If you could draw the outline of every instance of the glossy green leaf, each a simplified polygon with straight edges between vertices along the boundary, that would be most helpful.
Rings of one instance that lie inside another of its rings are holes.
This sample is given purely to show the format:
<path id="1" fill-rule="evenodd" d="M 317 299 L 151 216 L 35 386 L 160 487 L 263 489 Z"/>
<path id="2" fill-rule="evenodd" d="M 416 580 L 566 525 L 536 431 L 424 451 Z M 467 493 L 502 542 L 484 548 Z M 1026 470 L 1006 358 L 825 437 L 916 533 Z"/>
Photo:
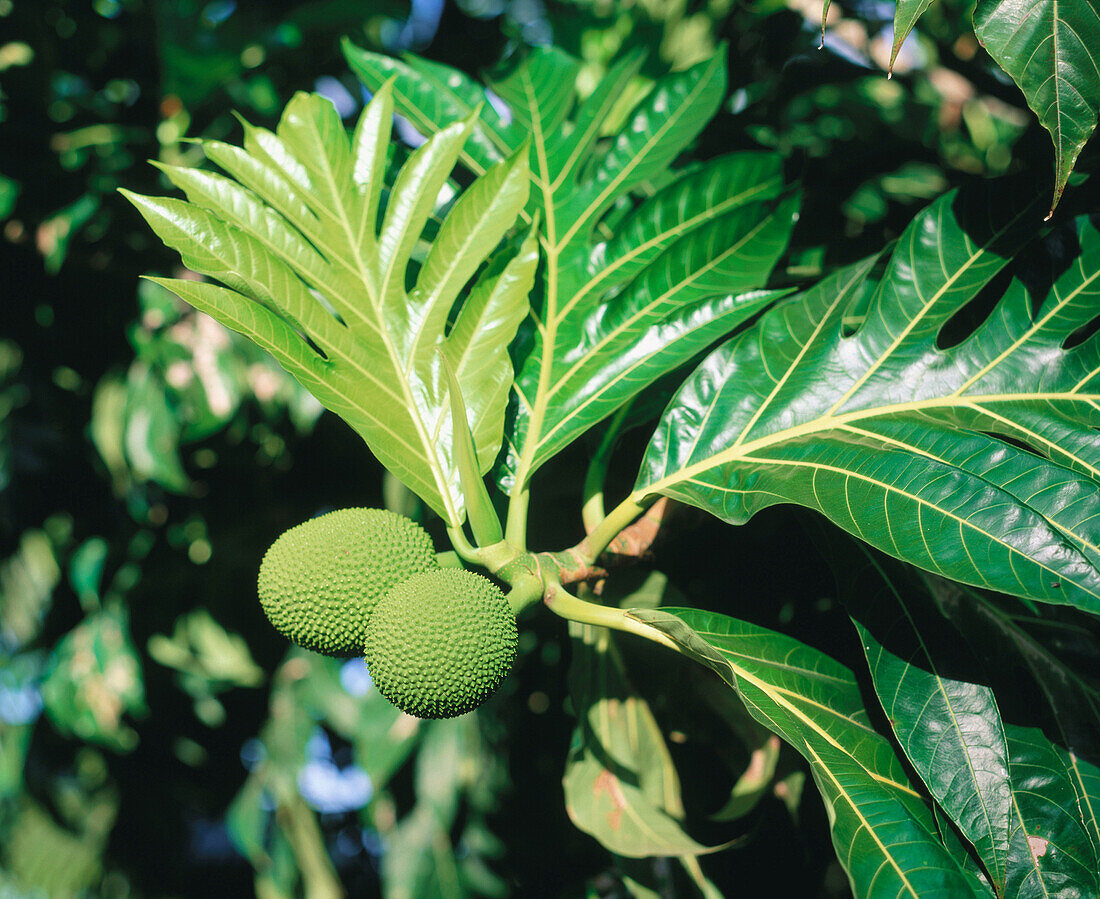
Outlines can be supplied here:
<path id="1" fill-rule="evenodd" d="M 1095 745 L 1071 744 L 1064 735 L 1090 730 L 1096 711 L 1057 699 L 1057 721 L 1024 697 L 1031 697 L 1023 652 L 1042 658 L 1039 647 L 1018 642 L 1020 632 L 999 617 L 994 600 L 864 549 L 863 562 L 853 565 L 842 550 L 831 554 L 846 577 L 845 601 L 861 636 L 876 690 L 891 725 L 912 765 L 963 836 L 970 841 L 998 895 L 1059 895 L 1071 883 L 1090 896 L 1099 868 L 1093 811 L 1096 768 L 1080 754 L 1082 750 L 1095 761 Z M 1086 691 L 1079 675 L 1058 681 L 1049 676 L 1049 663 L 1037 666 L 1036 679 L 1052 697 Z M 1012 716 L 1024 713 L 1028 722 L 1043 722 L 1061 746 L 1036 728 L 1015 725 L 994 696 L 1006 696 Z M 967 640 L 981 649 L 986 671 L 960 641 L 960 635 L 951 625 L 964 625 Z M 939 824 L 948 846 L 954 829 L 943 821 Z M 1054 844 L 1048 855 L 1043 840 Z"/>
<path id="2" fill-rule="evenodd" d="M 549 366 L 550 387 L 541 391 L 529 358 L 515 385 L 523 397 L 543 396 L 541 434 L 536 443 L 530 431 L 525 434 L 535 468 L 668 371 L 674 369 L 776 299 L 780 292 L 749 289 L 763 283 L 787 243 L 797 202 L 791 197 L 769 215 L 756 206 L 743 207 L 682 239 L 650 265 L 604 307 L 586 311 L 587 318 L 570 320 L 565 312 L 557 334 L 560 346 L 569 348 Z"/>
<path id="3" fill-rule="evenodd" d="M 506 349 L 529 310 L 528 295 L 533 283 L 539 256 L 537 236 L 532 230 L 522 242 L 514 256 L 499 254 L 493 258 L 473 286 L 443 346 L 443 351 L 458 377 L 478 452 L 479 468 L 484 475 L 495 461 L 495 452 L 489 451 L 501 445 L 505 421 L 505 411 L 513 379 L 512 363 Z"/>
<path id="4" fill-rule="evenodd" d="M 618 61 L 584 101 L 574 106 L 577 63 L 558 50 L 537 50 L 491 82 L 492 93 L 479 96 L 464 75 L 424 70 L 420 61 L 397 62 L 345 46 L 349 62 L 371 90 L 392 73 L 398 73 L 396 109 L 426 133 L 437 133 L 481 102 L 474 132 L 487 138 L 481 155 L 468 161 L 475 173 L 494 155 L 488 148 L 495 139 L 498 154 L 518 146 L 519 134 L 530 134 L 531 192 L 524 218 L 540 221 L 543 267 L 533 313 L 516 344 L 517 376 L 506 437 L 508 449 L 497 478 L 510 491 L 525 489 L 532 474 L 550 457 L 662 376 L 756 313 L 776 296 L 758 292 L 787 244 L 797 206 L 794 197 L 775 204 L 781 185 L 779 157 L 758 153 L 735 154 L 700 166 L 655 191 L 650 182 L 667 182 L 669 166 L 717 110 L 725 89 L 724 50 L 692 68 L 663 77 L 627 112 L 625 125 L 607 146 L 597 145 L 605 126 L 635 82 L 641 59 L 635 54 Z M 604 218 L 612 207 L 627 214 L 620 227 L 606 229 Z M 497 107 L 504 101 L 510 124 L 502 125 Z M 438 88 L 442 83 L 461 93 L 459 100 Z M 632 191 L 652 195 L 641 203 L 631 199 Z"/>
<path id="5" fill-rule="evenodd" d="M 686 833 L 679 777 L 660 728 L 646 700 L 631 686 L 621 657 L 607 629 L 583 625 L 573 625 L 574 648 L 569 687 L 578 719 L 563 778 L 567 814 L 577 827 L 595 837 L 609 851 L 629 858 L 693 855 L 710 850 Z"/>
<path id="6" fill-rule="evenodd" d="M 1006 880 L 1013 795 L 1009 774 L 1009 752 L 1001 716 L 993 690 L 984 683 L 965 680 L 955 673 L 959 655 L 954 632 L 938 613 L 920 582 L 895 562 L 867 553 L 866 562 L 850 580 L 843 598 L 858 631 L 866 655 L 876 693 L 905 754 L 932 795 L 974 847 L 999 893 Z"/>
<path id="7" fill-rule="evenodd" d="M 966 844 L 954 825 L 939 806 L 933 804 L 933 810 L 941 839 L 945 847 L 971 881 L 973 890 L 980 895 L 993 892 L 986 874 L 975 858 L 972 847 Z"/>
<path id="8" fill-rule="evenodd" d="M 1014 799 L 1008 877 L 1003 895 L 1008 899 L 1058 896 L 1084 899 L 1100 894 L 1100 860 L 1085 828 L 1076 813 L 1078 796 L 1073 783 L 1072 763 L 1065 751 L 1053 745 L 1038 729 L 1010 724 L 1006 729 L 1012 761 L 1011 772 L 1014 790 Z"/>
<path id="9" fill-rule="evenodd" d="M 394 102 L 397 110 L 423 135 L 431 136 L 457 121 L 463 121 L 477 114 L 471 134 L 460 157 L 463 164 L 476 174 L 481 174 L 519 148 L 525 138 L 525 133 L 505 120 L 485 95 L 484 88 L 458 70 L 409 55 L 401 60 L 362 50 L 345 38 L 342 48 L 350 69 L 374 92 L 392 79 Z M 575 62 L 571 71 L 557 71 L 549 80 L 548 87 L 554 92 L 571 91 L 575 72 Z M 549 49 L 535 52 L 553 59 L 566 58 L 560 51 Z"/>
<path id="10" fill-rule="evenodd" d="M 659 493 L 699 506 L 732 523 L 743 523 L 761 508 L 787 501 L 819 510 L 844 529 L 887 553 L 952 579 L 1042 600 L 1100 610 L 1100 440 L 1100 338 L 1073 339 L 1095 317 L 1100 299 L 1100 232 L 1084 218 L 1060 237 L 1061 245 L 1079 248 L 1066 266 L 1052 269 L 1038 244 L 1036 269 L 1048 274 L 1013 279 L 985 321 L 957 345 L 941 349 L 936 342 L 954 326 L 954 316 L 986 286 L 1028 236 L 1035 206 L 1014 212 L 1002 208 L 1012 200 L 1002 188 L 999 194 L 946 195 L 920 214 L 905 232 L 879 275 L 872 259 L 846 269 L 764 315 L 755 326 L 709 355 L 670 403 L 643 460 L 632 500 Z M 845 318 L 855 302 L 866 304 L 866 316 L 853 323 Z"/>
<path id="11" fill-rule="evenodd" d="M 670 638 L 683 653 L 713 669 L 740 697 L 752 715 L 805 756 L 829 812 L 834 846 L 848 874 L 856 897 L 905 896 L 914 899 L 983 896 L 939 841 L 935 821 L 922 796 L 911 784 L 890 743 L 872 728 L 854 674 L 835 660 L 792 638 L 727 616 L 693 609 L 635 610 L 629 614 Z"/>
<path id="12" fill-rule="evenodd" d="M 682 176 L 638 207 L 618 226 L 610 239 L 597 245 L 594 255 L 597 262 L 591 265 L 594 275 L 586 291 L 592 293 L 612 285 L 629 282 L 680 237 L 740 207 L 776 198 L 783 190 L 782 160 L 776 154 L 761 152 L 742 152 L 727 155 L 704 163 Z"/>
<path id="13" fill-rule="evenodd" d="M 1096 0 L 979 0 L 974 11 L 975 35 L 992 57 L 1013 79 L 1023 92 L 1029 106 L 1052 137 L 1055 153 L 1055 181 L 1051 211 L 1057 204 L 1080 152 L 1095 129 L 1100 111 L 1100 6 Z"/>
<path id="14" fill-rule="evenodd" d="M 932 579 L 932 591 L 940 612 L 960 630 L 989 672 L 1000 675 L 1003 693 L 1022 703 L 1031 721 L 1041 721 L 1053 740 L 1065 753 L 1066 771 L 1076 793 L 1076 817 L 1081 821 L 1100 859 L 1100 712 L 1100 684 L 1082 674 L 1094 667 L 1100 639 L 1079 623 L 1054 616 L 1062 610 L 1047 608 L 1032 610 L 1017 601 Z M 1023 689 L 1030 682 L 1038 689 Z"/>
<path id="15" fill-rule="evenodd" d="M 436 232 L 418 267 L 408 268 L 474 122 L 470 118 L 451 124 L 411 154 L 397 176 L 378 223 L 392 113 L 391 86 L 386 85 L 365 109 L 350 141 L 330 101 L 300 93 L 288 105 L 275 133 L 246 125 L 244 150 L 215 142 L 204 143 L 207 154 L 233 177 L 174 167 L 163 167 L 190 202 L 128 195 L 164 241 L 180 251 L 189 268 L 222 281 L 225 287 L 195 281 L 155 279 L 223 324 L 246 335 L 269 352 L 329 409 L 346 419 L 381 461 L 452 526 L 463 522 L 464 509 L 451 438 L 451 417 L 438 349 L 450 357 L 466 401 L 480 465 L 486 470 L 500 447 L 511 367 L 506 350 L 524 313 L 538 257 L 533 240 L 487 265 L 449 333 L 448 320 L 468 283 L 510 229 L 528 194 L 527 152 L 523 149 L 491 168 L 460 195 Z"/>

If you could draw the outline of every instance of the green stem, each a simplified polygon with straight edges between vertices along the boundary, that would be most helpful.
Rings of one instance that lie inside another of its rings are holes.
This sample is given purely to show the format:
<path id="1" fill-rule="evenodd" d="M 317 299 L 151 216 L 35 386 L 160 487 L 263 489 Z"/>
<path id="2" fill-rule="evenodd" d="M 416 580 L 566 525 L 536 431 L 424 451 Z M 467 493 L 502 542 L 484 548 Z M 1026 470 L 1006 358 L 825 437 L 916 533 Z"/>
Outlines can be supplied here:
<path id="1" fill-rule="evenodd" d="M 576 546 L 577 553 L 587 564 L 592 565 L 615 537 L 645 511 L 648 502 L 644 505 L 634 502 L 632 494 L 601 520 L 587 537 Z"/>
<path id="2" fill-rule="evenodd" d="M 446 551 L 448 552 L 436 553 L 436 559 L 441 568 L 448 568 L 459 569 L 464 568 L 462 561 L 458 554 L 453 551 Z"/>
<path id="3" fill-rule="evenodd" d="M 520 576 L 515 580 L 506 596 L 511 606 L 513 614 L 517 615 L 525 609 L 541 600 L 545 589 L 542 579 L 534 574 Z"/>
<path id="4" fill-rule="evenodd" d="M 547 587 L 544 601 L 548 608 L 556 614 L 571 621 L 604 627 L 636 635 L 681 653 L 680 648 L 671 638 L 654 628 L 628 616 L 625 611 L 619 608 L 601 605 L 586 601 L 572 595 L 559 584 L 551 583 Z"/>
<path id="5" fill-rule="evenodd" d="M 528 490 L 526 486 L 511 495 L 508 507 L 505 541 L 521 550 L 526 550 L 526 538 L 527 518 L 530 495 Z M 521 482 L 517 481 L 517 485 Z"/>
<path id="6" fill-rule="evenodd" d="M 454 549 L 463 560 L 468 562 L 477 563 L 477 556 L 478 550 L 471 544 L 467 538 L 463 529 L 460 525 L 459 527 L 448 527 L 447 530 L 448 535 Z"/>
<path id="7" fill-rule="evenodd" d="M 476 547 L 471 544 L 462 528 L 448 528 L 448 535 L 458 555 L 466 562 L 480 566 L 494 572 L 511 562 L 523 554 L 508 542 L 503 540 L 488 546 Z"/>

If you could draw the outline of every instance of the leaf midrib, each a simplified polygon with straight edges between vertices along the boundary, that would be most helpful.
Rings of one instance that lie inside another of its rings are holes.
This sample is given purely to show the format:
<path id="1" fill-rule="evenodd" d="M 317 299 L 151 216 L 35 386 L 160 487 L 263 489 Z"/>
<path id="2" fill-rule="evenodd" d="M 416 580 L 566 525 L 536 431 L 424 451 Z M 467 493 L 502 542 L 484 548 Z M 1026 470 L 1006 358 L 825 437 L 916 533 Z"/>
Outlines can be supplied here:
<path id="1" fill-rule="evenodd" d="M 545 238 L 541 241 L 546 257 L 545 315 L 539 331 L 542 337 L 539 364 L 539 377 L 533 404 L 528 400 L 529 417 L 523 437 L 523 450 L 516 468 L 514 489 L 518 493 L 526 491 L 547 406 L 546 391 L 551 375 L 559 318 L 557 311 L 559 249 L 557 239 L 557 222 L 545 137 L 542 131 L 541 116 L 536 96 L 527 71 L 523 69 L 521 82 L 527 97 L 532 126 L 532 145 L 535 151 L 539 176 L 535 185 L 542 195 L 543 214 L 545 218 Z M 521 399 L 525 399 L 517 377 L 514 387 Z"/>
<path id="2" fill-rule="evenodd" d="M 1046 393 L 992 394 L 964 397 L 953 394 L 948 396 L 875 407 L 834 415 L 828 414 L 747 442 L 734 445 L 658 479 L 631 494 L 631 500 L 638 501 L 682 480 L 688 480 L 717 466 L 743 461 L 756 451 L 835 429 L 852 422 L 894 417 L 930 409 L 970 408 L 986 415 L 983 403 L 1017 403 L 1041 400 L 1049 402 L 1077 402 L 1100 403 L 1100 394 L 1059 393 Z"/>
<path id="3" fill-rule="evenodd" d="M 360 247 L 354 239 L 354 230 L 348 218 L 344 203 L 336 203 L 336 209 L 340 225 L 356 266 L 356 273 L 363 287 L 375 319 L 375 325 L 394 371 L 400 374 L 407 374 L 401 364 L 399 355 L 386 329 L 380 297 L 375 295 L 365 262 L 362 257 Z M 398 380 L 408 419 L 412 422 L 424 452 L 424 456 L 435 483 L 435 488 L 450 518 L 450 524 L 458 524 L 459 518 L 448 483 L 440 467 L 426 428 L 426 422 L 422 421 L 408 378 L 398 376 Z M 334 177 L 327 155 L 322 154 L 320 170 L 335 196 L 344 197 L 344 193 Z M 353 303 L 347 301 L 349 306 L 356 308 Z"/>

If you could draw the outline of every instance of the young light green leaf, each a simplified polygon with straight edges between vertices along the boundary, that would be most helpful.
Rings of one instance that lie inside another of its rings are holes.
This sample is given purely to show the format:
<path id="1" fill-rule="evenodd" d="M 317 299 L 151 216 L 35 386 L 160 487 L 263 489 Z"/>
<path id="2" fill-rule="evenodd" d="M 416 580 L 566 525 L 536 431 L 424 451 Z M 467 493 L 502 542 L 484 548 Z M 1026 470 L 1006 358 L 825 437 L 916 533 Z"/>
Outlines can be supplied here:
<path id="1" fill-rule="evenodd" d="M 572 107 L 575 96 L 575 82 L 581 68 L 581 62 L 559 48 L 551 46 L 534 49 L 517 65 L 509 71 L 494 73 L 488 83 L 506 105 L 523 134 L 534 134 L 540 130 L 550 136 L 561 127 Z"/>
<path id="2" fill-rule="evenodd" d="M 410 156 L 389 194 L 380 227 L 378 216 L 392 113 L 392 85 L 382 85 L 364 111 L 351 141 L 331 103 L 316 95 L 297 94 L 288 105 L 275 133 L 247 125 L 244 151 L 215 142 L 203 145 L 232 178 L 166 166 L 167 173 L 188 195 L 189 202 L 128 195 L 164 241 L 180 251 L 189 268 L 222 281 L 226 288 L 190 281 L 161 281 L 186 299 L 268 350 L 328 407 L 358 431 L 379 459 L 452 526 L 461 525 L 464 510 L 453 446 L 447 388 L 437 349 L 447 352 L 468 402 L 479 463 L 487 468 L 499 448 L 507 387 L 512 379 L 506 349 L 523 314 L 537 259 L 529 240 L 518 254 L 489 263 L 476 284 L 471 309 L 458 311 L 459 326 L 448 336 L 447 323 L 467 282 L 492 254 L 525 204 L 528 191 L 527 152 L 523 148 L 486 171 L 457 200 L 435 234 L 411 289 L 405 287 L 410 258 L 438 204 L 440 192 L 474 125 L 472 118 L 448 125 Z M 487 313 L 493 326 L 482 328 Z"/>
<path id="3" fill-rule="evenodd" d="M 457 121 L 463 121 L 476 116 L 470 137 L 462 151 L 461 162 L 475 174 L 481 174 L 516 150 L 524 141 L 524 133 L 504 120 L 486 97 L 483 87 L 458 70 L 423 60 L 411 55 L 402 61 L 360 49 L 346 38 L 341 46 L 349 66 L 371 91 L 378 91 L 391 80 L 394 102 L 398 111 L 424 136 L 430 137 Z"/>
<path id="4" fill-rule="evenodd" d="M 603 217 L 612 204 L 626 202 L 631 192 L 667 176 L 668 167 L 717 110 L 725 89 L 724 49 L 690 69 L 663 77 L 628 111 L 625 128 L 604 152 L 596 148 L 604 126 L 636 78 L 641 59 L 636 54 L 619 60 L 585 100 L 573 111 L 575 63 L 559 51 L 535 51 L 492 84 L 495 95 L 483 94 L 488 103 L 504 101 L 512 118 L 530 137 L 531 193 L 525 216 L 540 215 L 544 266 L 533 314 L 516 346 L 516 390 L 508 425 L 508 448 L 497 477 L 506 490 L 523 491 L 534 472 L 556 452 L 776 297 L 750 291 L 762 287 L 789 237 L 796 201 L 762 206 L 781 192 L 779 157 L 754 153 L 736 154 L 707 164 L 664 187 L 636 208 L 613 238 L 602 231 Z M 435 134 L 477 98 L 471 85 L 455 74 L 466 99 L 444 110 L 428 95 L 445 76 L 439 71 L 428 74 L 355 50 L 348 58 L 368 87 L 375 89 L 389 71 L 401 70 L 397 110 Z"/>
<path id="5" fill-rule="evenodd" d="M 575 314 L 564 313 L 558 335 L 559 344 L 570 349 L 550 367 L 550 386 L 543 390 L 545 413 L 542 435 L 529 453 L 534 467 L 538 467 L 587 429 L 610 414 L 665 373 L 677 367 L 781 296 L 780 292 L 749 289 L 763 282 L 786 246 L 798 201 L 791 197 L 769 215 L 755 205 L 738 209 L 687 235 L 673 245 L 600 309 L 588 309 L 577 305 Z M 525 395 L 538 395 L 539 385 L 533 378 L 540 370 L 525 364 L 517 383 Z"/>
<path id="6" fill-rule="evenodd" d="M 834 845 L 857 899 L 876 899 L 884 895 L 914 899 L 990 896 L 978 890 L 940 842 L 934 820 L 920 793 L 913 789 L 891 745 L 870 725 L 854 674 L 838 662 L 793 638 L 715 613 L 691 609 L 633 610 L 629 615 L 669 636 L 683 653 L 712 669 L 740 695 L 751 715 L 789 743 L 806 758 L 828 810 Z"/>
<path id="7" fill-rule="evenodd" d="M 613 236 L 596 247 L 589 267 L 592 280 L 586 285 L 587 293 L 577 298 L 577 302 L 583 302 L 585 296 L 618 284 L 629 282 L 681 237 L 739 208 L 777 198 L 783 189 L 782 161 L 776 154 L 761 152 L 739 152 L 711 160 L 684 174 L 638 207 L 616 228 Z"/>
<path id="8" fill-rule="evenodd" d="M 941 349 L 936 342 L 962 306 L 977 295 L 1031 232 L 1034 208 L 1006 212 L 1012 194 L 1001 189 L 1002 196 L 947 194 L 918 216 L 895 248 L 880 278 L 873 277 L 874 259 L 850 267 L 765 315 L 754 328 L 717 349 L 687 381 L 667 410 L 646 453 L 632 500 L 659 493 L 699 506 L 733 523 L 745 523 L 758 509 L 789 501 L 821 511 L 837 525 L 885 552 L 952 579 L 1046 601 L 1100 610 L 1100 518 L 1094 514 L 1100 494 L 1100 339 L 1071 340 L 1095 315 L 1100 296 L 1100 231 L 1082 218 L 1064 238 L 1081 248 L 1066 270 L 1050 282 L 1013 280 L 990 316 L 960 346 Z M 851 334 L 846 311 L 873 290 L 865 318 Z"/>
<path id="9" fill-rule="evenodd" d="M 514 375 L 508 348 L 520 325 L 530 312 L 528 297 L 533 287 L 539 256 L 536 225 L 521 242 L 515 255 L 499 254 L 490 261 L 473 286 L 443 345 L 443 350 L 455 371 L 465 397 L 478 456 L 479 471 L 484 475 L 492 465 L 502 442 L 506 408 Z"/>
<path id="10" fill-rule="evenodd" d="M 503 540 L 503 534 L 500 523 L 479 471 L 473 437 L 469 427 L 467 412 L 459 381 L 445 353 L 441 353 L 441 361 L 447 381 L 455 457 L 467 509 L 467 514 L 478 546 L 491 546 Z"/>

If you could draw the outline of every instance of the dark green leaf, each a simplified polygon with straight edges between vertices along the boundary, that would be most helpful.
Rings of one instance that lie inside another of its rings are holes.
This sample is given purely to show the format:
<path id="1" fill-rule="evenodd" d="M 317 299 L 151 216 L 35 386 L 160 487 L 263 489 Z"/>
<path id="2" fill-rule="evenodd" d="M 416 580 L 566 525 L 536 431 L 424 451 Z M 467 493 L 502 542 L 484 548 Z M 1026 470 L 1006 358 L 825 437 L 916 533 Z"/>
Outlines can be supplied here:
<path id="1" fill-rule="evenodd" d="M 1044 128 L 1052 135 L 1055 152 L 1055 183 L 1051 211 L 1056 206 L 1080 152 L 1095 129 L 1100 108 L 1100 7 L 1095 0 L 979 0 L 973 14 L 976 36 L 992 57 L 1017 83 Z"/>
<path id="2" fill-rule="evenodd" d="M 787 636 L 718 614 L 688 608 L 656 611 L 632 610 L 631 616 L 659 630 L 685 654 L 711 668 L 738 693 L 753 717 L 786 740 L 810 762 L 811 771 L 829 811 L 834 845 L 857 897 L 906 896 L 916 899 L 984 896 L 941 844 L 934 820 L 920 793 L 912 787 L 891 745 L 871 727 L 853 672 L 827 656 Z"/>
<path id="3" fill-rule="evenodd" d="M 961 679 L 954 671 L 960 662 L 952 628 L 939 616 L 917 577 L 906 577 L 906 569 L 891 560 L 883 560 L 867 551 L 866 564 L 844 592 L 845 603 L 859 632 L 877 695 L 904 752 L 932 795 L 975 848 L 999 894 L 1006 880 L 1013 795 L 1009 774 L 1009 751 L 1000 712 L 992 689 L 985 684 Z"/>
<path id="4" fill-rule="evenodd" d="M 758 510 L 783 501 L 820 510 L 842 528 L 890 554 L 950 578 L 1042 600 L 1100 610 L 1100 441 L 1100 339 L 1071 344 L 1069 338 L 1094 317 L 1100 298 L 1100 231 L 1083 218 L 1067 237 L 1081 248 L 1068 267 L 1040 279 L 1013 280 L 989 317 L 959 345 L 942 350 L 936 343 L 955 315 L 995 275 L 1029 235 L 1034 208 L 1008 213 L 996 197 L 979 192 L 965 196 L 948 194 L 916 217 L 876 280 L 873 259 L 848 268 L 765 315 L 755 327 L 716 350 L 691 376 L 668 407 L 646 454 L 632 500 L 658 492 L 700 506 L 733 523 L 744 523 Z M 865 318 L 853 326 L 845 318 L 853 303 L 870 297 Z"/>
<path id="5" fill-rule="evenodd" d="M 1071 760 L 1066 752 L 1054 746 L 1038 729 L 1011 725 L 1006 727 L 1012 763 L 1011 769 L 1014 797 L 1008 877 L 1004 897 L 1088 897 L 1100 895 L 1100 862 L 1095 847 L 1077 814 L 1079 798 L 1074 786 L 1073 766 L 1081 760 Z M 1095 784 L 1097 769 L 1089 766 Z"/>

